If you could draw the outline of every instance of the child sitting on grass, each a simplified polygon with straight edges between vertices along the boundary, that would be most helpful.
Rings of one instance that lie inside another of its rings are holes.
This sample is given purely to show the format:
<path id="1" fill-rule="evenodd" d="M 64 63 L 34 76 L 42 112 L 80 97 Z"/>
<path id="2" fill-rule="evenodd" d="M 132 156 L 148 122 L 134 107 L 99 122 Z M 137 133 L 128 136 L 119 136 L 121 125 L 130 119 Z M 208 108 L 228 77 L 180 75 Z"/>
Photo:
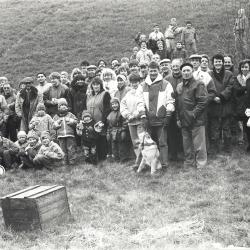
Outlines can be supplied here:
<path id="1" fill-rule="evenodd" d="M 58 114 L 53 117 L 53 127 L 57 132 L 57 138 L 59 142 L 59 144 L 64 153 L 64 163 L 67 165 L 72 165 L 75 163 L 76 155 L 76 145 L 74 133 L 75 133 L 75 129 L 77 122 L 77 118 L 72 113 L 68 111 L 68 104 L 66 100 L 67 99 L 61 98 L 58 101 Z"/>
<path id="2" fill-rule="evenodd" d="M 57 166 L 60 166 L 62 162 L 64 155 L 63 151 L 62 150 L 58 144 L 52 141 L 49 132 L 46 131 L 41 133 L 41 141 L 42 145 L 38 153 L 35 157 L 33 161 L 37 169 L 38 168 L 42 168 L 44 167 L 50 170 Z"/>
<path id="3" fill-rule="evenodd" d="M 20 158 L 22 163 L 19 167 L 20 168 L 35 168 L 35 164 L 34 164 L 33 160 L 37 154 L 40 149 L 41 145 L 39 138 L 36 132 L 32 130 L 30 131 L 29 131 L 27 136 L 28 142 L 28 146 L 26 147 L 24 152 L 20 154 Z"/>
<path id="4" fill-rule="evenodd" d="M 91 164 L 97 164 L 98 159 L 97 158 L 96 149 L 96 145 L 98 136 L 98 132 L 95 129 L 95 123 L 91 115 L 88 111 L 83 111 L 82 116 L 82 120 L 80 120 L 76 127 L 76 131 L 79 136 L 81 136 L 81 141 L 83 146 L 84 152 L 85 161 Z"/>
<path id="5" fill-rule="evenodd" d="M 19 131 L 17 135 L 17 142 L 16 140 L 15 145 L 19 148 L 19 152 L 18 153 L 15 157 L 15 161 L 20 164 L 21 163 L 21 159 L 20 156 L 24 154 L 25 154 L 25 148 L 28 146 L 27 135 L 25 131 Z M 21 164 L 19 167 L 21 166 L 22 168 Z"/>
<path id="6" fill-rule="evenodd" d="M 111 107 L 112 111 L 110 113 L 107 118 L 108 129 L 107 130 L 107 139 L 109 147 L 109 153 L 106 158 L 111 158 L 111 160 L 120 161 L 121 158 L 120 149 L 122 138 L 124 141 L 126 127 L 125 124 L 125 119 L 121 116 L 120 109 L 120 103 L 118 99 L 119 98 L 113 98 L 111 101 Z"/>

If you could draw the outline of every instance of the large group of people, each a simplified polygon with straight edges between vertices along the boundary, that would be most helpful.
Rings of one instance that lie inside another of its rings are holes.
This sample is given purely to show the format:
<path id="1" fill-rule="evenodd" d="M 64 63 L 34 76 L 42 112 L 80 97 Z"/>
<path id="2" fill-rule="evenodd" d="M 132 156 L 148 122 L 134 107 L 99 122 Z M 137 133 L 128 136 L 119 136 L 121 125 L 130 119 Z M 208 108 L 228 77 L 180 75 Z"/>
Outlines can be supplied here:
<path id="1" fill-rule="evenodd" d="M 97 64 L 91 64 L 86 60 L 81 62 L 78 68 L 73 69 L 70 76 L 66 71 L 52 73 L 47 77 L 43 71 L 32 77 L 26 77 L 19 82 L 18 89 L 14 89 L 6 77 L 0 77 L 0 163 L 7 169 L 45 168 L 52 169 L 56 166 L 75 164 L 77 157 L 82 155 L 85 162 L 96 165 L 104 160 L 121 162 L 132 161 L 140 155 L 140 133 L 147 131 L 159 148 L 161 165 L 167 167 L 170 161 L 183 161 L 185 167 L 204 168 L 207 163 L 207 155 L 213 157 L 222 152 L 230 153 L 233 145 L 247 143 L 246 151 L 250 153 L 250 60 L 246 59 L 240 61 L 237 71 L 231 55 L 214 54 L 211 59 L 205 54 L 197 54 L 197 39 L 196 32 L 189 20 L 184 28 L 178 27 L 174 17 L 164 35 L 160 32 L 159 25 L 154 24 L 154 31 L 147 36 L 140 33 L 135 40 L 139 47 L 132 48 L 131 57 L 115 58 L 109 63 L 102 59 Z M 138 164 L 134 160 L 133 169 L 137 170 Z M 178 34 L 182 39 L 176 41 Z"/>

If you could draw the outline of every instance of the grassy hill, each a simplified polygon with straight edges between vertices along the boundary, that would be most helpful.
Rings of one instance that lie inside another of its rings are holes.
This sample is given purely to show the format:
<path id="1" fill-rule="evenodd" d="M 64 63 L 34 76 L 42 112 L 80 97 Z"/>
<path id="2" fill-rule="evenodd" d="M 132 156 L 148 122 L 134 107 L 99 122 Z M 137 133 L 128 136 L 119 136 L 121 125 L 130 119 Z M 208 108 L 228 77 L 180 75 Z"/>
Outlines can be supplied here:
<path id="1" fill-rule="evenodd" d="M 178 0 L 103 0 L 57 0 L 53 1 L 45 0 L 41 1 L 15 0 L 1 0 L 0 5 L 2 12 L 0 18 L 0 62 L 1 74 L 9 77 L 12 81 L 16 82 L 24 76 L 32 75 L 40 71 L 50 72 L 54 70 L 66 70 L 70 72 L 72 68 L 78 66 L 81 60 L 88 59 L 92 64 L 103 58 L 108 61 L 115 57 L 130 56 L 131 48 L 135 45 L 133 39 L 136 33 L 140 31 L 147 34 L 151 31 L 153 23 L 158 22 L 164 32 L 171 17 L 176 17 L 180 25 L 184 24 L 186 20 L 191 20 L 197 29 L 199 36 L 199 51 L 211 55 L 218 50 L 233 53 L 233 38 L 232 31 L 233 21 L 239 7 L 245 7 L 248 13 L 250 9 L 246 1 L 228 0 L 194 0 L 190 1 Z"/>

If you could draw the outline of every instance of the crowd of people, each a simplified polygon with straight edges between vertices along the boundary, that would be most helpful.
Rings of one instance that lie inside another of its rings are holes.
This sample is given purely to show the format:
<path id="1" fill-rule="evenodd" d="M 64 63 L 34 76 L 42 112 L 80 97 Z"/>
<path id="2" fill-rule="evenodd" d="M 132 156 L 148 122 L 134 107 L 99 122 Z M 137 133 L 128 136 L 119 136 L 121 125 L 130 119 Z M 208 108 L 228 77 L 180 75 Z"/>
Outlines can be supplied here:
<path id="1" fill-rule="evenodd" d="M 237 71 L 230 55 L 214 54 L 211 59 L 205 54 L 197 54 L 197 36 L 191 22 L 187 22 L 184 28 L 178 27 L 174 17 L 164 35 L 160 32 L 158 24 L 154 24 L 154 31 L 147 36 L 140 33 L 135 40 L 140 48 L 134 46 L 130 58 L 113 59 L 109 65 L 103 58 L 95 65 L 83 60 L 78 68 L 74 68 L 70 76 L 66 71 L 52 73 L 47 77 L 44 72 L 37 73 L 35 77 L 26 77 L 19 82 L 18 90 L 13 88 L 6 77 L 0 77 L 0 150 L 1 164 L 7 169 L 45 168 L 52 169 L 57 166 L 66 165 L 74 165 L 78 156 L 83 156 L 85 162 L 96 165 L 104 160 L 121 162 L 132 161 L 139 157 L 140 133 L 147 131 L 158 146 L 162 166 L 166 168 L 170 161 L 183 161 L 185 166 L 204 168 L 207 163 L 207 155 L 215 156 L 221 152 L 230 153 L 233 145 L 247 143 L 246 151 L 250 152 L 250 60 L 245 59 L 240 62 Z M 139 167 L 136 161 L 132 166 L 135 171 Z M 182 39 L 176 40 L 179 34 Z"/>

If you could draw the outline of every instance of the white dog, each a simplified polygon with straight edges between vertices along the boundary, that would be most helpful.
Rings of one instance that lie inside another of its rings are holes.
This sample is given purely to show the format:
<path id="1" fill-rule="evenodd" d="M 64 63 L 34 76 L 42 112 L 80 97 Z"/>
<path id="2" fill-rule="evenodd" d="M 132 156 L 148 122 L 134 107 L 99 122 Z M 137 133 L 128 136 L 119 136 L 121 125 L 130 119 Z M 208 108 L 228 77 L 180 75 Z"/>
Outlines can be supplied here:
<path id="1" fill-rule="evenodd" d="M 148 132 L 143 132 L 139 134 L 140 145 L 139 146 L 139 153 L 135 163 L 138 163 L 139 165 L 139 160 L 140 154 L 141 152 L 142 158 L 142 159 L 139 166 L 137 170 L 137 173 L 139 173 L 144 169 L 146 165 L 149 165 L 151 168 L 151 173 L 152 175 L 156 173 L 157 170 L 162 169 L 162 166 L 160 160 L 159 161 L 160 154 L 156 143 L 153 141 Z"/>

